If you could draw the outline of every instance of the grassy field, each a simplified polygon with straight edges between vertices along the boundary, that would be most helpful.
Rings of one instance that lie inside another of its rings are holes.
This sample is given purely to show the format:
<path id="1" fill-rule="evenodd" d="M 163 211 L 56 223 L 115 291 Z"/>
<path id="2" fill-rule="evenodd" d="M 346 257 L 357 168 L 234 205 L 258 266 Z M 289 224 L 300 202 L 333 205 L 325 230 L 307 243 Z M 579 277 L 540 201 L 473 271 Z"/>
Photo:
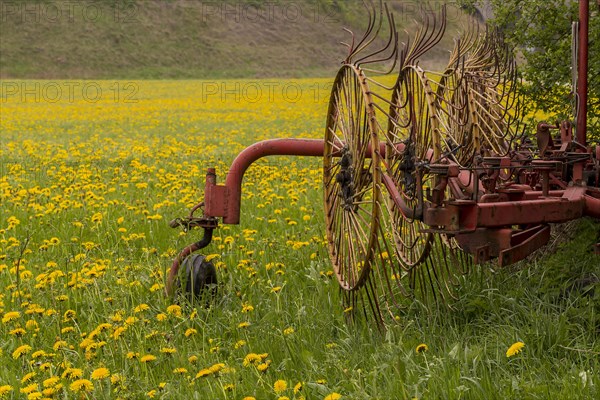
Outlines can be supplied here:
<path id="1" fill-rule="evenodd" d="M 178 249 L 198 239 L 200 232 L 181 233 L 168 227 L 168 220 L 183 215 L 201 199 L 205 168 L 215 166 L 222 181 L 235 154 L 256 140 L 278 137 L 322 138 L 330 80 L 263 80 L 251 81 L 3 81 L 0 130 L 0 398 L 111 399 L 363 399 L 591 399 L 600 397 L 600 291 L 596 290 L 600 262 L 588 249 L 597 240 L 598 224 L 584 219 L 568 228 L 577 241 L 557 243 L 549 253 L 508 268 L 479 267 L 461 280 L 460 299 L 449 309 L 428 310 L 416 303 L 399 314 L 399 324 L 382 333 L 367 321 L 346 324 L 336 280 L 332 273 L 324 241 L 320 159 L 273 158 L 257 162 L 247 173 L 243 189 L 241 226 L 221 226 L 206 251 L 216 264 L 220 281 L 218 299 L 208 308 L 172 304 L 163 294 L 165 272 Z M 508 357 L 507 351 L 517 341 L 525 344 L 519 353 Z"/>

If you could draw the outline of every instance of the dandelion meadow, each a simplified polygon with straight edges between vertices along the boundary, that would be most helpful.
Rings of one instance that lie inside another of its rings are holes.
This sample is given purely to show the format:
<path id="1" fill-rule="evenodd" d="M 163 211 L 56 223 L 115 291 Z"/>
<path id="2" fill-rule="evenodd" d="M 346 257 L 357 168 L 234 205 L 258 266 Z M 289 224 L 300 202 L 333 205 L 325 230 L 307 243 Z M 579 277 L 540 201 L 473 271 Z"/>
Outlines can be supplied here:
<path id="1" fill-rule="evenodd" d="M 208 305 L 173 302 L 164 296 L 165 273 L 177 251 L 198 239 L 202 232 L 169 229 L 168 220 L 184 215 L 202 198 L 205 169 L 214 166 L 221 181 L 236 153 L 257 140 L 280 137 L 322 138 L 331 81 L 308 80 L 200 81 L 13 81 L 1 100 L 0 199 L 0 399 L 416 399 L 600 398 L 599 294 L 575 279 L 598 272 L 597 259 L 581 256 L 594 239 L 596 225 L 586 219 L 571 227 L 581 240 L 561 245 L 556 252 L 498 271 L 486 265 L 461 278 L 460 298 L 450 308 L 408 303 L 395 325 L 382 332 L 359 314 L 354 323 L 347 322 L 325 247 L 320 158 L 268 158 L 255 163 L 247 172 L 243 188 L 241 225 L 216 229 L 213 243 L 203 251 L 216 266 L 220 283 L 217 296 Z"/>

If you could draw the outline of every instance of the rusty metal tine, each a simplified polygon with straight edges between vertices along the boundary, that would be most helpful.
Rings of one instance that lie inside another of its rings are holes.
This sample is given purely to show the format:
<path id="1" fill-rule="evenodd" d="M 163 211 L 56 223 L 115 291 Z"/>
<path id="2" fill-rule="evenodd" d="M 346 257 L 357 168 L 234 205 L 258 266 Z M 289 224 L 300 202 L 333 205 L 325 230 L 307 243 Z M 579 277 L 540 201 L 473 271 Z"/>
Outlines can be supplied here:
<path id="1" fill-rule="evenodd" d="M 370 35 L 372 37 L 370 37 L 360 46 L 358 46 L 353 54 L 354 56 L 370 46 L 377 38 L 383 24 L 383 11 L 384 10 L 380 9 L 379 18 L 375 17 L 375 25 L 377 25 L 377 28 L 374 34 Z"/>
<path id="2" fill-rule="evenodd" d="M 375 8 L 371 9 L 364 0 L 363 3 L 367 11 L 369 18 L 368 26 L 366 30 L 358 44 L 352 50 L 352 52 L 348 58 L 347 57 L 346 63 L 350 63 L 352 58 L 359 50 L 362 46 L 364 42 L 368 39 L 376 23 L 376 13 Z M 372 0 L 371 3 L 372 6 Z"/>
<path id="3" fill-rule="evenodd" d="M 396 52 L 397 48 L 397 35 L 395 35 L 395 27 L 393 17 L 391 16 L 386 3 L 385 7 L 388 24 L 390 27 L 390 32 L 389 36 L 388 41 L 381 49 L 359 59 L 353 62 L 355 65 L 359 66 L 361 65 L 361 61 L 366 60 L 362 63 L 373 63 L 386 61 L 392 58 Z M 369 58 L 386 51 L 392 44 L 393 42 L 393 48 L 392 53 L 388 56 L 384 58 L 373 60 L 367 60 Z M 375 39 L 379 30 L 378 30 L 374 37 Z"/>

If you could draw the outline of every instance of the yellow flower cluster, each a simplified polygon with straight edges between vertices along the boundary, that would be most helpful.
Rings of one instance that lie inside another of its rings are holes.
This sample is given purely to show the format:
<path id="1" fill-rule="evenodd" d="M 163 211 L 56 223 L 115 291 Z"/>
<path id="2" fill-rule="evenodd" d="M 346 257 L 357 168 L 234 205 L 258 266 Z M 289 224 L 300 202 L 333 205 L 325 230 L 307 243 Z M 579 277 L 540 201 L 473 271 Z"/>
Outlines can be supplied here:
<path id="1" fill-rule="evenodd" d="M 95 398 L 109 392 L 113 398 L 170 398 L 183 387 L 208 393 L 205 397 L 217 397 L 229 391 L 243 398 L 238 382 L 257 376 L 272 383 L 272 360 L 268 354 L 248 353 L 262 344 L 249 335 L 262 324 L 264 302 L 245 293 L 248 287 L 273 299 L 286 297 L 291 266 L 314 261 L 318 275 L 328 276 L 327 265 L 315 262 L 316 254 L 326 254 L 324 234 L 312 227 L 323 223 L 320 211 L 321 167 L 319 158 L 283 163 L 277 158 L 260 161 L 247 171 L 243 185 L 242 218 L 247 225 L 239 227 L 222 226 L 215 231 L 209 257 L 221 275 L 236 271 L 234 286 L 241 288 L 231 310 L 231 326 L 219 339 L 203 325 L 210 310 L 196 309 L 183 302 L 167 303 L 162 296 L 168 265 L 180 249 L 194 240 L 192 232 L 172 233 L 165 221 L 184 214 L 203 198 L 199 186 L 207 167 L 215 167 L 220 180 L 224 178 L 234 156 L 252 142 L 278 137 L 320 138 L 329 94 L 329 80 L 291 82 L 303 93 L 295 99 L 280 90 L 270 91 L 273 82 L 256 81 L 264 96 L 250 104 L 232 94 L 206 95 L 205 89 L 215 82 L 116 82 L 120 89 L 131 83 L 132 92 L 115 92 L 114 82 L 97 82 L 103 96 L 99 101 L 67 96 L 54 102 L 32 101 L 16 96 L 2 97 L 0 175 L 0 336 L 6 339 L 0 353 L 7 361 L 8 376 L 0 374 L 0 398 L 21 396 L 25 398 Z M 272 330 L 290 340 L 299 336 L 289 320 Z M 286 231 L 284 240 L 278 233 L 265 238 L 264 232 Z M 59 85 L 84 85 L 90 82 L 55 82 Z M 294 252 L 294 259 L 284 259 L 287 251 Z M 281 88 L 288 82 L 275 82 Z M 22 82 L 33 87 L 37 82 Z M 255 82 L 240 82 L 249 87 Z"/>

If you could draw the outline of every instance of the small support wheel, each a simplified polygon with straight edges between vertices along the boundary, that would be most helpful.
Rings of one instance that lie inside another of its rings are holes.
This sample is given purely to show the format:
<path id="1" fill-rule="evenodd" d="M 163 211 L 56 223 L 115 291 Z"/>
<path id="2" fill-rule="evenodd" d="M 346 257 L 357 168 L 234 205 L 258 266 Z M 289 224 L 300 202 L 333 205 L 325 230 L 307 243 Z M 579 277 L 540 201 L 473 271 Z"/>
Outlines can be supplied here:
<path id="1" fill-rule="evenodd" d="M 196 298 L 212 298 L 216 296 L 217 292 L 217 282 L 218 284 L 216 269 L 212 262 L 206 260 L 206 257 L 200 254 L 194 254 L 187 257 L 183 262 L 175 282 L 176 291 L 182 296 L 187 297 L 190 301 Z"/>

